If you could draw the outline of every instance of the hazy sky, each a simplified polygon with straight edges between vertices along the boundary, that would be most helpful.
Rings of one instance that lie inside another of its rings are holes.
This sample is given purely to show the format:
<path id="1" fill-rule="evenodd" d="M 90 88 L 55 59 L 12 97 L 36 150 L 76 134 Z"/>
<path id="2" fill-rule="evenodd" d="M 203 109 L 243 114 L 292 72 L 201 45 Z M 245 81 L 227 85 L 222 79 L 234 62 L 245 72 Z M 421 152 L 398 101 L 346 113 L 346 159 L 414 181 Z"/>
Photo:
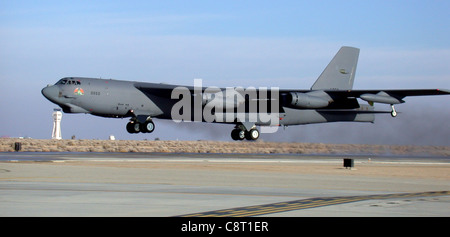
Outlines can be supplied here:
<path id="1" fill-rule="evenodd" d="M 405 88 L 450 88 L 450 1 L 200 1 L 0 1 L 0 109 L 0 136 L 44 138 L 51 138 L 53 104 L 40 95 L 42 88 L 66 76 L 96 77 L 193 85 L 193 78 L 202 78 L 204 86 L 259 86 L 307 89 L 311 86 L 340 47 L 344 45 L 361 48 L 354 89 Z M 450 117 L 450 96 L 407 98 L 407 104 L 398 105 L 399 116 L 394 119 L 387 115 L 378 115 L 374 124 L 342 123 L 294 126 L 270 135 L 264 134 L 260 139 L 271 141 L 288 141 L 334 143 L 410 144 L 429 145 L 450 145 L 450 132 L 448 124 Z M 176 124 L 171 121 L 157 120 L 155 132 L 150 134 L 129 135 L 124 128 L 129 119 L 109 119 L 80 114 L 64 114 L 62 121 L 63 138 L 68 139 L 73 135 L 81 139 L 105 139 L 112 134 L 118 139 L 169 139 L 192 140 L 202 139 L 229 140 L 233 125 Z M 378 104 L 376 108 L 389 110 L 389 106 Z"/>

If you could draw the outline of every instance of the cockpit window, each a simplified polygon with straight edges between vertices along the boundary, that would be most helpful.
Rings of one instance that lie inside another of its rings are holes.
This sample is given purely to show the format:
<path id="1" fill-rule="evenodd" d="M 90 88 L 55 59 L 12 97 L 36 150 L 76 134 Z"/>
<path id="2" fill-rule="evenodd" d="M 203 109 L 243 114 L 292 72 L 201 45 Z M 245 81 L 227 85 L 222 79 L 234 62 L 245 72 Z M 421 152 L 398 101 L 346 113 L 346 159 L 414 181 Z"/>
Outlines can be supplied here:
<path id="1" fill-rule="evenodd" d="M 70 79 L 64 78 L 60 80 L 55 84 L 60 85 L 81 85 L 81 84 L 80 80 Z"/>
<path id="2" fill-rule="evenodd" d="M 60 80 L 55 84 L 59 85 L 57 84 L 63 85 L 67 83 L 67 79 L 62 79 Z"/>

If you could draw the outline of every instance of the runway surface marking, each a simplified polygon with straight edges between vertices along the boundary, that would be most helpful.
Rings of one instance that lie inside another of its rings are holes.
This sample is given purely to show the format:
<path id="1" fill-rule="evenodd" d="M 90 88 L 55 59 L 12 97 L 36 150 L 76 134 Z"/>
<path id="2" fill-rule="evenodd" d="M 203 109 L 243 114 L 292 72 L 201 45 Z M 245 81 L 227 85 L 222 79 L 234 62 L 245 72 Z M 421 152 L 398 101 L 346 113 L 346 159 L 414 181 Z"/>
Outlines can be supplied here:
<path id="1" fill-rule="evenodd" d="M 297 210 L 341 204 L 360 201 L 380 199 L 387 199 L 419 197 L 444 196 L 450 195 L 450 191 L 437 191 L 435 192 L 405 193 L 376 195 L 358 196 L 336 197 L 331 197 L 313 198 L 297 200 L 292 201 L 268 204 L 242 207 L 205 212 L 183 215 L 179 217 L 247 217 L 263 215 L 276 213 Z"/>

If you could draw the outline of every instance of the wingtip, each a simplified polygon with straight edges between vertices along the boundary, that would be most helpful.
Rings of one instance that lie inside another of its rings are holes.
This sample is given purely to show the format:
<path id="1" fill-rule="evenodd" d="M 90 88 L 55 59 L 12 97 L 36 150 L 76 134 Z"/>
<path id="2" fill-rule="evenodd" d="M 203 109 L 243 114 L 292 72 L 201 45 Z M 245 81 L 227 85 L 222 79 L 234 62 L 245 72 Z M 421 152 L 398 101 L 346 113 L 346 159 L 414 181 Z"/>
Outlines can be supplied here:
<path id="1" fill-rule="evenodd" d="M 437 91 L 442 92 L 446 94 L 450 94 L 450 90 L 448 89 L 437 89 Z"/>

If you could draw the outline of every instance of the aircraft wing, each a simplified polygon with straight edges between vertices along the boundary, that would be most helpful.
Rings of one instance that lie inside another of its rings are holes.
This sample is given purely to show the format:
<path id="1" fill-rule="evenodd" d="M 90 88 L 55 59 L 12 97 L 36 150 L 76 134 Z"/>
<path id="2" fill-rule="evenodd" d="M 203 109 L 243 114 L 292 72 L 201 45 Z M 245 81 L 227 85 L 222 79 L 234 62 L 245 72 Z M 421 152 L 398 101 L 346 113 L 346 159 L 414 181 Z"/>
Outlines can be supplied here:
<path id="1" fill-rule="evenodd" d="M 139 90 L 148 96 L 155 96 L 163 98 L 171 98 L 172 91 L 178 86 L 176 85 L 163 84 L 151 83 L 135 83 L 134 86 Z"/>
<path id="2" fill-rule="evenodd" d="M 404 98 L 410 96 L 421 96 L 444 95 L 450 94 L 450 90 L 444 89 L 389 89 L 385 90 L 318 90 L 314 91 L 296 90 L 280 90 L 281 96 L 286 95 L 284 100 L 292 106 L 302 109 L 308 108 L 319 109 L 354 109 L 359 108 L 359 104 L 357 101 L 357 97 L 370 103 L 368 104 L 379 103 L 388 104 L 392 105 L 404 103 Z"/>
<path id="3" fill-rule="evenodd" d="M 351 97 L 356 98 L 360 98 L 366 101 L 371 102 L 375 102 L 389 104 L 395 104 L 404 103 L 403 98 L 410 96 L 422 96 L 443 95 L 450 94 L 450 90 L 442 89 L 396 89 L 392 90 L 359 90 L 337 91 L 324 91 L 333 98 L 347 98 Z"/>
<path id="4" fill-rule="evenodd" d="M 326 91 L 329 95 L 333 94 L 340 95 L 346 94 L 348 96 L 354 97 L 358 97 L 363 94 L 376 94 L 380 92 L 385 92 L 388 94 L 399 98 L 403 98 L 409 96 L 422 96 L 437 95 L 441 95 L 450 94 L 450 90 L 442 89 L 403 89 L 385 90 L 382 89 L 378 90 L 359 90 L 337 91 Z"/>
<path id="5" fill-rule="evenodd" d="M 309 108 L 346 109 L 358 108 L 360 106 L 355 99 L 359 98 L 368 102 L 371 103 L 397 104 L 404 103 L 403 98 L 410 96 L 421 96 L 444 95 L 450 94 L 450 90 L 446 89 L 391 89 L 369 90 L 307 90 L 285 89 L 279 89 L 280 96 L 285 102 L 289 103 L 293 99 L 292 96 L 295 96 L 309 104 L 319 103 L 323 102 L 325 106 L 316 106 L 306 107 L 298 106 L 298 108 Z M 149 97 L 157 96 L 158 97 L 170 99 L 172 92 L 178 85 L 147 83 L 135 83 L 135 87 L 143 92 Z M 194 87 L 191 86 L 183 87 L 194 93 Z M 225 90 L 225 88 L 221 88 L 221 90 Z M 206 88 L 202 88 L 203 91 Z M 272 91 L 269 88 L 268 91 Z M 329 105 L 328 102 L 332 102 Z"/>

